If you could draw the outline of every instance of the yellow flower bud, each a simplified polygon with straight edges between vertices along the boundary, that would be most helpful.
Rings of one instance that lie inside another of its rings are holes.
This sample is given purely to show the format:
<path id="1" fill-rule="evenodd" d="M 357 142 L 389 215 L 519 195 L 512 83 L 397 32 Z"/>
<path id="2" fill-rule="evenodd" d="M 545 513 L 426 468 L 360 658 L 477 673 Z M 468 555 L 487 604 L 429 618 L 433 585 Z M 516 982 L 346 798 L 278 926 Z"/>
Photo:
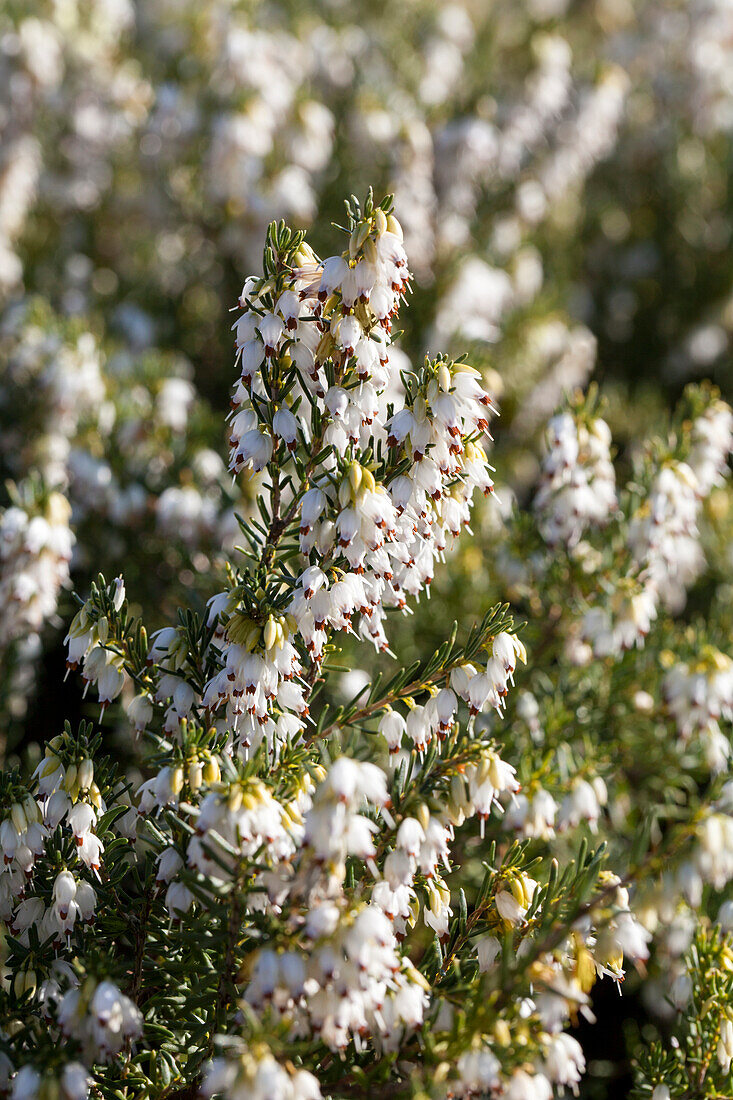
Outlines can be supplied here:
<path id="1" fill-rule="evenodd" d="M 525 908 L 526 906 L 526 896 L 521 877 L 513 877 L 508 883 L 509 888 L 511 893 L 519 905 Z"/>
<path id="2" fill-rule="evenodd" d="M 713 520 L 721 521 L 728 515 L 730 504 L 726 490 L 721 489 L 716 489 L 710 494 L 707 504 L 708 510 Z"/>
<path id="3" fill-rule="evenodd" d="M 228 809 L 233 813 L 236 813 L 242 806 L 244 795 L 240 786 L 231 787 L 227 800 Z"/>
<path id="4" fill-rule="evenodd" d="M 292 802 L 287 804 L 283 807 L 285 813 L 290 820 L 290 821 L 299 826 L 303 824 L 303 816 L 299 808 L 296 803 Z"/>
<path id="5" fill-rule="evenodd" d="M 594 960 L 589 950 L 584 947 L 580 947 L 577 952 L 576 971 L 577 980 L 582 992 L 587 993 L 592 989 L 596 979 L 596 972 Z"/>
<path id="6" fill-rule="evenodd" d="M 376 485 L 374 477 L 371 471 L 362 467 L 362 489 L 367 492 L 373 493 L 375 491 Z"/>
<path id="7" fill-rule="evenodd" d="M 203 779 L 209 784 L 219 782 L 221 778 L 221 772 L 219 764 L 216 758 L 212 756 L 207 759 L 203 768 Z"/>
<path id="8" fill-rule="evenodd" d="M 331 317 L 331 331 L 325 333 L 317 349 L 316 356 L 319 357 L 320 348 L 324 340 L 328 337 L 330 342 L 328 345 L 323 358 L 327 357 L 334 346 L 332 340 L 333 331 L 341 318 L 340 312 L 332 316 L 334 310 L 338 303 L 338 299 L 335 294 L 331 294 L 327 299 L 322 308 L 322 317 L 326 318 Z"/>
<path id="9" fill-rule="evenodd" d="M 508 1047 L 511 1043 L 511 1032 L 508 1024 L 506 1020 L 500 1019 L 496 1021 L 494 1028 L 494 1035 L 498 1044 L 504 1047 Z"/>

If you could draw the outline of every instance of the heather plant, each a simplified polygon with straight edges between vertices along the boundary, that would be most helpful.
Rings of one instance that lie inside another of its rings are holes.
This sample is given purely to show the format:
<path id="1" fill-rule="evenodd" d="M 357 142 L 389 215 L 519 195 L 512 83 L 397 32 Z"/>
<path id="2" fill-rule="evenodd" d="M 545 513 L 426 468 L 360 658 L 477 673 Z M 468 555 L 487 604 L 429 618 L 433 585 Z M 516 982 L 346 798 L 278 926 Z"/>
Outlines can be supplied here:
<path id="1" fill-rule="evenodd" d="M 234 316 L 237 376 L 229 419 L 230 472 L 255 487 L 255 507 L 238 515 L 239 534 L 205 606 L 192 599 L 166 627 L 148 635 L 123 578 L 97 578 L 67 629 L 68 668 L 87 698 L 92 721 L 59 724 L 33 771 L 12 767 L 0 777 L 0 915 L 4 918 L 0 1072 L 13 1099 L 196 1095 L 230 1097 L 467 1096 L 546 1097 L 581 1085 L 586 1059 L 570 1028 L 591 1020 L 595 983 L 618 983 L 658 964 L 676 983 L 657 994 L 683 1008 L 684 1052 L 673 1066 L 662 1042 L 639 1052 L 639 1089 L 682 1096 L 686 1072 L 700 1095 L 712 1095 L 730 1071 L 727 974 L 733 799 L 726 776 L 733 684 L 724 631 L 726 608 L 683 621 L 686 596 L 709 572 L 725 529 L 732 412 L 711 387 L 689 390 L 676 418 L 635 457 L 625 483 L 619 476 L 598 395 L 575 396 L 551 417 L 534 507 L 512 521 L 507 500 L 497 507 L 487 451 L 496 403 L 468 359 L 440 353 L 415 365 L 392 342 L 411 280 L 401 227 L 389 201 L 348 202 L 341 249 L 323 261 L 300 232 L 274 222 L 267 231 L 262 271 L 246 280 Z M 423 621 L 430 588 L 461 572 L 459 535 L 479 520 L 491 581 L 454 602 L 458 623 L 432 612 L 435 651 L 407 664 L 400 656 L 407 623 Z M 109 760 L 110 731 L 136 745 L 136 766 Z M 41 498 L 45 526 L 64 526 L 68 511 L 54 495 Z"/>
<path id="2" fill-rule="evenodd" d="M 730 767 L 733 502 L 730 485 L 730 16 L 726 0 L 615 2 L 414 0 L 393 10 L 376 4 L 38 0 L 0 10 L 0 762 L 4 759 L 0 917 L 2 1091 L 36 1095 L 314 1092 L 332 1094 L 545 1096 L 549 1088 L 616 1097 L 632 1057 L 640 1097 L 729 1095 Z M 267 224 L 283 217 L 329 253 L 343 193 L 372 184 L 393 195 L 414 280 L 375 207 L 351 208 L 342 250 L 322 264 L 295 232 Z M 232 316 L 241 380 L 226 424 L 232 377 L 228 315 L 246 270 L 261 272 Z"/>

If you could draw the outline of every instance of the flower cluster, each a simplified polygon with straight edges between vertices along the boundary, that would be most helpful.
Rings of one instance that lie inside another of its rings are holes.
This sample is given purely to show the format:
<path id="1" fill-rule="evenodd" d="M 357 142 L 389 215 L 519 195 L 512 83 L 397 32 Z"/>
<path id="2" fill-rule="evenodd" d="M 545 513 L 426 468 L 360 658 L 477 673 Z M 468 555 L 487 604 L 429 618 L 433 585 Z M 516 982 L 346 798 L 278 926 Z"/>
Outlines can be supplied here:
<path id="1" fill-rule="evenodd" d="M 92 978 L 80 986 L 72 988 L 61 999 L 58 1009 L 58 1022 L 63 1033 L 79 1041 L 88 1058 L 94 1061 L 107 1061 L 120 1051 L 125 1044 L 140 1037 L 142 1033 L 142 1016 L 139 1009 L 110 981 L 95 982 Z"/>
<path id="2" fill-rule="evenodd" d="M 44 1076 L 30 1065 L 23 1066 L 13 1078 L 11 1096 L 13 1100 L 38 1100 L 42 1097 L 57 1092 L 65 1100 L 86 1100 L 92 1082 L 88 1072 L 82 1064 L 77 1062 L 71 1062 L 66 1064 L 58 1077 L 52 1074 Z"/>
<path id="3" fill-rule="evenodd" d="M 616 507 L 615 471 L 610 458 L 611 433 L 605 421 L 598 417 L 586 423 L 577 422 L 569 412 L 552 417 L 547 428 L 548 453 L 543 466 L 543 475 L 534 505 L 540 516 L 540 532 L 550 545 L 563 543 L 570 547 L 576 545 L 588 526 L 601 526 L 608 521 Z"/>
<path id="4" fill-rule="evenodd" d="M 724 484 L 728 471 L 728 458 L 733 450 L 733 415 L 729 407 L 718 398 L 712 397 L 687 429 L 684 444 L 687 452 L 684 458 L 677 453 L 667 451 L 652 467 L 648 491 L 638 504 L 633 493 L 629 493 L 629 501 L 635 503 L 620 520 L 628 555 L 628 573 L 619 579 L 606 603 L 596 603 L 583 618 L 582 633 L 597 655 L 618 653 L 633 646 L 642 646 L 662 606 L 677 612 L 684 607 L 687 592 L 703 570 L 705 562 L 699 526 L 704 503 L 716 486 Z"/>
<path id="5" fill-rule="evenodd" d="M 213 1060 L 207 1071 L 203 1086 L 203 1094 L 208 1097 L 220 1095 L 230 1100 L 304 1100 L 320 1100 L 321 1092 L 317 1079 L 309 1072 L 283 1066 L 272 1055 L 264 1043 L 258 1043 L 244 1050 L 234 1058 Z"/>
<path id="6" fill-rule="evenodd" d="M 95 777 L 94 764 L 84 736 L 73 738 L 68 730 L 50 742 L 35 774 L 35 793 L 11 780 L 5 793 L 3 818 L 0 829 L 3 863 L 0 878 L 0 913 L 16 935 L 27 942 L 32 926 L 44 941 L 51 935 L 59 945 L 69 937 L 77 921 L 91 921 L 98 902 L 94 888 L 82 869 L 98 879 L 104 845 L 95 830 L 99 818 L 107 809 Z M 46 897 L 28 891 L 37 860 L 46 854 L 48 845 L 59 833 L 73 839 L 73 857 L 51 877 Z"/>
<path id="7" fill-rule="evenodd" d="M 490 492 L 492 484 L 481 437 L 487 431 L 491 402 L 472 367 L 440 358 L 409 376 L 390 346 L 390 329 L 410 281 L 400 225 L 387 208 L 368 205 L 364 216 L 354 217 L 348 249 L 321 262 L 300 238 L 290 247 L 290 266 L 273 278 L 247 280 L 239 302 L 245 311 L 234 324 L 241 377 L 233 396 L 230 469 L 271 470 L 277 487 L 271 531 L 298 524 L 300 550 L 307 563 L 291 593 L 263 620 L 247 608 L 247 593 L 235 587 L 210 601 L 210 623 L 217 626 L 222 668 L 205 686 L 203 704 L 214 711 L 225 704 L 227 720 L 244 746 L 256 748 L 264 736 L 270 744 L 301 731 L 308 712 L 306 691 L 297 682 L 304 673 L 303 652 L 318 670 L 330 632 L 354 630 L 386 650 L 385 617 L 390 608 L 403 608 L 432 581 L 436 561 L 468 522 L 474 489 Z M 318 472 L 310 469 L 307 453 L 321 452 Z M 503 695 L 508 672 L 497 673 L 496 689 Z"/>
<path id="8" fill-rule="evenodd" d="M 675 665 L 666 673 L 663 685 L 664 695 L 680 736 L 683 740 L 700 739 L 705 755 L 711 767 L 718 771 L 725 770 L 730 752 L 730 742 L 721 729 L 720 722 L 729 723 L 733 717 L 733 661 L 719 650 L 709 647 L 693 665 L 681 663 Z"/>
<path id="9" fill-rule="evenodd" d="M 21 501 L 0 514 L 0 598 L 2 605 L 0 616 L 0 649 L 5 650 L 14 642 L 21 640 L 27 645 L 55 614 L 60 591 L 69 584 L 69 569 L 74 541 L 74 537 L 69 525 L 70 509 L 67 499 L 59 492 L 52 492 L 36 509 L 31 502 L 26 508 Z"/>

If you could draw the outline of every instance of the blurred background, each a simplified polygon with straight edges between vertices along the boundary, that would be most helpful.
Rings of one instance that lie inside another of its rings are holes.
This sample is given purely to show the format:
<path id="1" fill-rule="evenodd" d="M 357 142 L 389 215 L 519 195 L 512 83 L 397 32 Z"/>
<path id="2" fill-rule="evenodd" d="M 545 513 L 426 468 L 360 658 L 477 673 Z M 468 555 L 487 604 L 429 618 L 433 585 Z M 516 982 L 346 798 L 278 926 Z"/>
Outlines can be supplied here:
<path id="1" fill-rule="evenodd" d="M 77 682 L 64 683 L 64 626 L 73 612 L 72 587 L 83 594 L 99 570 L 109 578 L 124 569 L 129 597 L 151 630 L 174 620 L 178 606 L 201 606 L 219 586 L 224 554 L 238 541 L 235 513 L 250 509 L 256 486 L 233 486 L 226 470 L 226 408 L 235 374 L 230 314 L 246 275 L 260 268 L 264 229 L 273 218 L 312 228 L 311 242 L 323 255 L 337 249 L 345 195 L 393 192 L 416 282 L 399 346 L 415 361 L 428 351 L 468 351 L 499 405 L 495 447 L 500 509 L 487 509 L 427 608 L 398 628 L 398 651 L 408 659 L 435 648 L 457 614 L 511 594 L 511 578 L 496 575 L 492 538 L 513 503 L 528 504 L 537 478 L 543 427 L 566 393 L 598 382 L 621 464 L 666 415 L 688 381 L 708 377 L 733 398 L 730 344 L 733 322 L 730 168 L 733 125 L 733 8 L 728 0 L 539 0 L 244 2 L 221 0 L 4 0 L 0 14 L 0 484 L 0 756 L 32 762 L 42 740 L 58 732 L 59 715 L 86 715 Z M 603 1024 L 582 1037 L 591 1062 L 587 1096 L 621 1096 L 628 1069 L 623 1036 L 642 1008 L 604 982 L 596 1008 Z M 134 754 L 109 717 L 110 736 L 122 760 Z M 36 522 L 21 548 L 17 524 Z"/>

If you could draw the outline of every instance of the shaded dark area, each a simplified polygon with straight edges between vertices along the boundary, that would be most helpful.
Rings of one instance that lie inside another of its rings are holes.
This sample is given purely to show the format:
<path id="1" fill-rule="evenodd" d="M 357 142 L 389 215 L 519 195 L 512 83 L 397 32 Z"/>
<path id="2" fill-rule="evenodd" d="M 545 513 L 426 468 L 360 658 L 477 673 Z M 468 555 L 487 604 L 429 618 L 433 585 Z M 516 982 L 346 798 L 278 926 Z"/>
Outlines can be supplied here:
<path id="1" fill-rule="evenodd" d="M 577 1024 L 569 1033 L 580 1042 L 585 1054 L 587 1069 L 580 1094 L 587 1100 L 610 1100 L 627 1096 L 633 1084 L 633 1078 L 629 1056 L 628 1041 L 630 1033 L 637 1033 L 648 1017 L 637 991 L 620 993 L 616 983 L 607 978 L 596 982 L 592 997 L 592 1009 L 596 1019 L 594 1024 L 580 1016 Z"/>

